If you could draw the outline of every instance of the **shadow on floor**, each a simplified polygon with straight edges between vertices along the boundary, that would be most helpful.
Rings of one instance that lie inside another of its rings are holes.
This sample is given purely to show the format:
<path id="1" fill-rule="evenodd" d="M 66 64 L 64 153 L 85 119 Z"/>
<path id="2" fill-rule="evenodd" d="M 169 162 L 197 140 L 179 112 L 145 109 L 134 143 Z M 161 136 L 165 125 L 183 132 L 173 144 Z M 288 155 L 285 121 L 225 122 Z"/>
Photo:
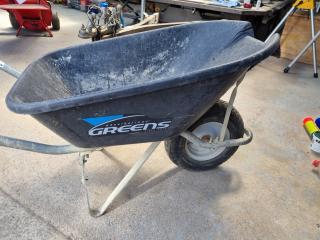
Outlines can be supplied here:
<path id="1" fill-rule="evenodd" d="M 27 29 L 23 28 L 20 33 L 18 37 L 48 37 L 48 33 L 45 31 L 31 31 Z M 17 30 L 12 28 L 5 28 L 5 32 L 1 31 L 0 34 L 0 36 L 15 36 L 17 32 Z"/>
<path id="2" fill-rule="evenodd" d="M 133 224 L 139 224 L 141 216 L 147 219 L 143 224 L 146 228 L 159 224 L 163 224 L 170 218 L 174 225 L 181 224 L 182 219 L 191 217 L 197 219 L 195 229 L 201 229 L 202 224 L 215 223 L 218 219 L 219 200 L 223 195 L 236 192 L 241 188 L 241 179 L 239 173 L 230 167 L 220 167 L 212 171 L 200 172 L 192 172 L 175 167 L 161 172 L 157 167 L 153 168 L 142 169 L 121 195 L 117 198 L 103 217 L 96 219 L 89 216 L 86 208 L 85 195 L 80 182 L 80 167 L 75 159 L 77 156 L 62 158 L 58 160 L 64 163 L 59 169 L 47 170 L 56 172 L 49 177 L 43 172 L 38 180 L 10 187 L 10 194 L 32 212 L 35 216 L 40 216 L 43 221 L 59 229 L 64 225 L 79 237 L 97 231 L 101 236 L 109 231 L 111 226 L 122 224 L 123 219 Z M 121 161 L 111 154 L 107 155 L 112 161 L 104 162 L 107 158 L 99 154 L 92 160 L 89 172 L 90 177 L 88 183 L 90 192 L 94 201 L 94 206 L 99 206 L 127 172 L 129 164 L 125 166 L 125 161 Z M 39 169 L 51 168 L 46 159 L 42 159 L 38 164 Z M 186 224 L 179 228 L 180 233 L 188 233 L 190 229 Z M 197 211 L 198 215 L 194 217 L 192 211 Z M 166 213 L 160 217 L 156 217 L 162 212 Z M 152 159 L 157 161 L 157 154 Z M 59 166 L 57 159 L 54 166 Z M 81 221 L 81 228 L 77 227 Z M 63 233 L 70 234 L 69 230 Z"/>

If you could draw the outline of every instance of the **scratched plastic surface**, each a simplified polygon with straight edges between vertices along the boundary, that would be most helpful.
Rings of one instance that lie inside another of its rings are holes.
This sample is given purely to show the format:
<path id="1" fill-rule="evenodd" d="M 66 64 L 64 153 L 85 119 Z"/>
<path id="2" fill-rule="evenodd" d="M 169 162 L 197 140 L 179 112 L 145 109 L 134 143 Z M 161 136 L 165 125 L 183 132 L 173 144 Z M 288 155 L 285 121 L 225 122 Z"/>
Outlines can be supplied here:
<path id="1" fill-rule="evenodd" d="M 253 33 L 250 23 L 238 21 L 212 21 L 210 22 L 199 22 L 155 30 L 72 47 L 56 51 L 45 56 L 32 63 L 22 74 L 8 94 L 6 99 L 7 105 L 12 111 L 31 115 L 54 132 L 73 144 L 80 147 L 95 147 L 155 141 L 159 141 L 175 136 L 189 128 L 196 121 L 238 80 L 242 79 L 249 68 L 271 55 L 279 45 L 279 39 L 277 35 L 267 44 L 253 38 Z M 117 134 L 94 137 L 87 133 L 92 127 L 82 119 L 113 116 L 114 115 L 128 116 L 135 115 L 143 116 L 143 121 L 169 121 L 171 126 L 162 131 L 143 131 L 127 134 Z"/>
<path id="2" fill-rule="evenodd" d="M 153 82 L 157 82 L 171 78 L 187 75 L 194 72 L 235 61 L 254 53 L 263 48 L 263 43 L 248 36 L 252 36 L 252 30 L 249 23 L 237 21 L 217 21 L 213 22 L 196 23 L 138 34 L 64 49 L 50 54 L 40 59 L 29 66 L 23 74 L 12 97 L 19 102 L 39 102 L 51 99 L 64 98 L 85 94 L 90 92 L 109 91 L 126 88 Z M 27 90 L 30 94 L 22 94 L 19 89 Z"/>

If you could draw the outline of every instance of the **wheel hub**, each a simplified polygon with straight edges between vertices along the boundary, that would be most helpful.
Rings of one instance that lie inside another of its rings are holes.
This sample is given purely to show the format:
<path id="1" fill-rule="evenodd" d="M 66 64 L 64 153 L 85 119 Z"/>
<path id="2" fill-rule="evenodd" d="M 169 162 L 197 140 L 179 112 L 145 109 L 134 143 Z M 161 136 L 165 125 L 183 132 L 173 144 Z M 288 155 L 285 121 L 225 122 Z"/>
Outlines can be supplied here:
<path id="1" fill-rule="evenodd" d="M 197 161 L 207 161 L 216 157 L 222 153 L 226 148 L 227 147 L 216 148 L 214 149 L 204 148 L 192 143 L 193 142 L 186 141 L 185 147 L 186 151 L 187 154 L 193 159 Z M 201 125 L 200 125 L 192 131 L 193 134 L 203 141 L 210 143 L 219 138 L 221 129 L 222 129 L 223 124 L 218 122 L 208 122 Z M 230 138 L 230 134 L 227 128 L 226 130 L 225 139 L 229 139 Z"/>

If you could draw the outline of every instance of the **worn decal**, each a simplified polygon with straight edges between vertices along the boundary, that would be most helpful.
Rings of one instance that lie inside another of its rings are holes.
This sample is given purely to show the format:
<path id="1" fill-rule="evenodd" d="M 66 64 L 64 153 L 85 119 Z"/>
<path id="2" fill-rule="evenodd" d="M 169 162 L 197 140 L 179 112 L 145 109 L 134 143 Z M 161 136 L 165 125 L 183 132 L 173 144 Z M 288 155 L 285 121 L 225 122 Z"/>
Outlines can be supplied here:
<path id="1" fill-rule="evenodd" d="M 138 115 L 121 115 L 103 116 L 97 117 L 85 118 L 82 120 L 94 127 L 88 130 L 88 134 L 91 136 L 95 136 L 108 135 L 121 134 L 141 132 L 155 131 L 164 130 L 170 127 L 172 121 L 167 119 L 153 119 L 146 116 L 137 114 Z"/>

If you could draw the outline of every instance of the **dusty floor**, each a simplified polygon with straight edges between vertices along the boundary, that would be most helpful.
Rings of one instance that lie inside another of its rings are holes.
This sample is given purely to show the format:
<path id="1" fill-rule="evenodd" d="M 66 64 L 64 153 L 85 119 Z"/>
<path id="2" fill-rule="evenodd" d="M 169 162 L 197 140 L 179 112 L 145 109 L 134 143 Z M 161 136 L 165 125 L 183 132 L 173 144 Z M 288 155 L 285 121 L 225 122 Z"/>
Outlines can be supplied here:
<path id="1" fill-rule="evenodd" d="M 254 133 L 254 139 L 251 144 L 241 147 L 231 159 L 216 170 L 207 172 L 189 172 L 175 167 L 168 158 L 162 144 L 139 174 L 115 203 L 109 213 L 97 219 L 89 217 L 86 207 L 84 193 L 80 184 L 80 168 L 76 160 L 76 154 L 61 156 L 50 156 L 2 148 L 0 158 L 0 239 L 180 239 L 320 239 L 320 179 L 312 170 L 310 161 L 316 157 L 309 150 L 309 140 L 301 125 L 302 118 L 308 115 L 317 116 L 320 106 L 318 100 L 320 85 L 320 80 L 313 79 L 311 66 L 297 65 L 288 76 L 282 73 L 282 68 L 287 64 L 285 60 L 270 58 L 248 73 L 240 89 L 236 105 L 247 125 Z M 54 38 L 28 36 L 16 38 L 9 24 L 6 12 L 0 11 L 0 58 L 22 71 L 32 61 L 45 53 L 62 47 L 85 42 L 77 37 L 77 32 L 81 22 L 85 22 L 85 15 L 75 10 L 59 8 L 62 25 L 61 32 L 54 32 Z M 89 163 L 90 178 L 89 183 L 97 205 L 121 178 L 132 164 L 132 158 L 142 152 L 147 144 L 135 145 L 109 148 L 120 160 L 109 161 L 102 153 L 95 153 Z M 0 73 L 0 90 L 1 134 L 52 143 L 63 143 L 65 142 L 30 117 L 11 113 L 6 107 L 4 98 L 15 80 L 4 73 Z"/>

